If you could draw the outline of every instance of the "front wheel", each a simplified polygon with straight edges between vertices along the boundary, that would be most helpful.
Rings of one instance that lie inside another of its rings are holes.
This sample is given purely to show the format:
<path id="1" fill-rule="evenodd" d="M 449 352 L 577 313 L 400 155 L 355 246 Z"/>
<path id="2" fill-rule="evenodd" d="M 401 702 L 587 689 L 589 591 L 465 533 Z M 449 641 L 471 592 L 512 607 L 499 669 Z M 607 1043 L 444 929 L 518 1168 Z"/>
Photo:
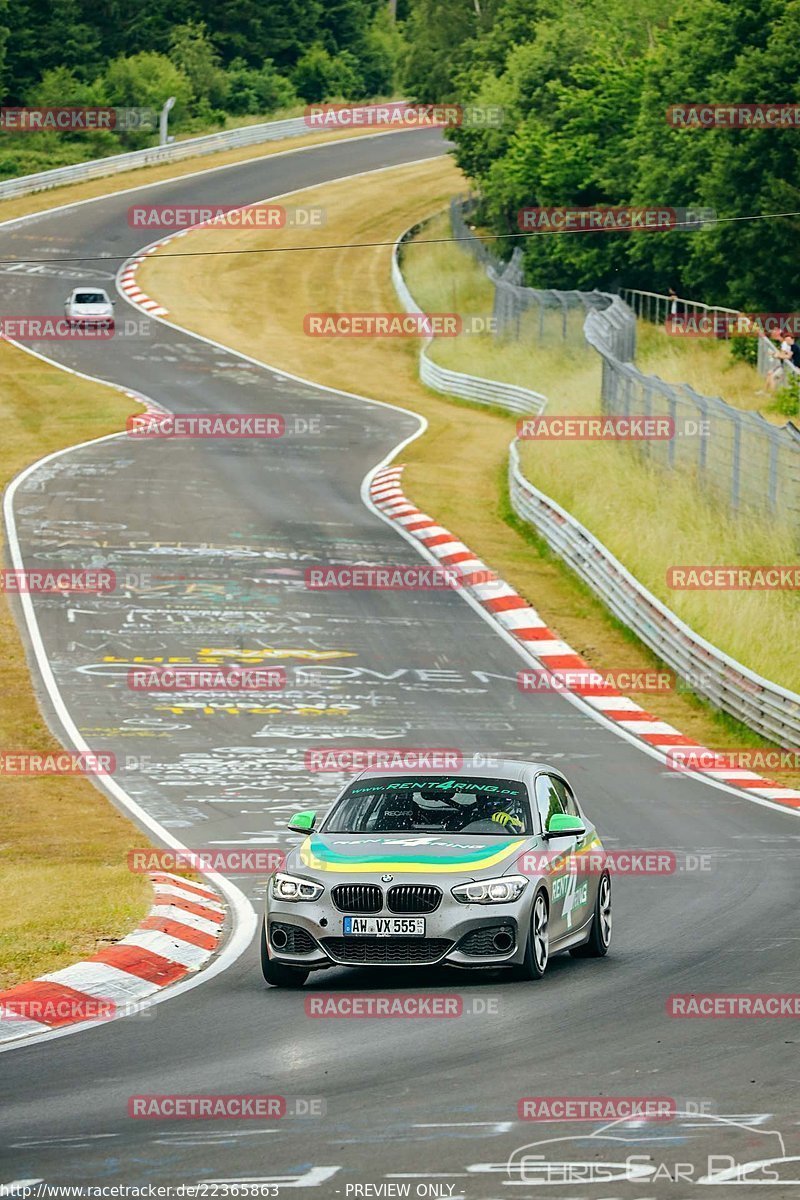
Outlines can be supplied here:
<path id="1" fill-rule="evenodd" d="M 606 955 L 610 945 L 612 926 L 611 882 L 609 874 L 604 874 L 600 879 L 590 935 L 588 941 L 582 945 L 571 950 L 571 954 L 576 957 L 602 957 Z"/>
<path id="2" fill-rule="evenodd" d="M 525 980 L 538 980 L 545 974 L 549 958 L 549 912 L 546 894 L 542 889 L 535 897 L 532 910 L 530 928 L 523 962 L 515 971 L 517 978 Z"/>
<path id="3" fill-rule="evenodd" d="M 261 967 L 264 980 L 272 986 L 286 988 L 301 988 L 308 977 L 309 971 L 281 963 L 269 958 L 267 947 L 266 920 L 262 922 L 261 939 Z"/>

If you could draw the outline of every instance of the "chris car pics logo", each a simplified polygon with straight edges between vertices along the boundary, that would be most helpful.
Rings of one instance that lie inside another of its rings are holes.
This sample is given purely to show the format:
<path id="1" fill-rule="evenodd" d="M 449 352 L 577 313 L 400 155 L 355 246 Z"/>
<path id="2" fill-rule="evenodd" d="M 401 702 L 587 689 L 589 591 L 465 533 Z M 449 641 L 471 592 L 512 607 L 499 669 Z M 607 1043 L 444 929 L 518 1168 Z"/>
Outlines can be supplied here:
<path id="1" fill-rule="evenodd" d="M 800 1186 L 800 1157 L 788 1155 L 781 1131 L 764 1126 L 770 1115 L 760 1114 L 745 1118 L 700 1112 L 684 1106 L 671 1113 L 662 1108 L 656 1120 L 647 1120 L 638 1115 L 624 1115 L 591 1131 L 580 1130 L 531 1142 L 514 1151 L 505 1163 L 477 1163 L 469 1170 L 503 1175 L 508 1184 L 579 1186 L 593 1183 L 603 1185 L 633 1183 L 644 1189 L 660 1184 L 677 1184 L 687 1188 L 712 1185 Z M 686 1194 L 678 1188 L 676 1198 Z"/>

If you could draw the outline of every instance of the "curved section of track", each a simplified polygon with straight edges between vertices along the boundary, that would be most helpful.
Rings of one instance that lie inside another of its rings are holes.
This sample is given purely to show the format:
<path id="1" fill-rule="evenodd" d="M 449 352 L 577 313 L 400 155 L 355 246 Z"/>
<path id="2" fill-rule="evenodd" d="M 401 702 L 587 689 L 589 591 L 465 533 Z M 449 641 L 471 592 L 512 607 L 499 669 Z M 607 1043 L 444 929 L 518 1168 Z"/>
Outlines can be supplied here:
<path id="1" fill-rule="evenodd" d="M 667 1142 L 697 1163 L 721 1144 L 719 1121 L 678 1119 L 666 1129 L 625 1124 L 613 1140 L 581 1141 L 595 1126 L 532 1127 L 517 1120 L 517 1100 L 530 1095 L 659 1095 L 757 1119 L 747 1152 L 757 1158 L 759 1130 L 789 1125 L 789 1100 L 777 1081 L 786 1075 L 786 1021 L 676 1021 L 665 1014 L 670 992 L 789 992 L 793 985 L 795 819 L 669 771 L 555 694 L 519 695 L 516 651 L 453 592 L 380 593 L 310 592 L 302 586 L 305 566 L 341 561 L 409 562 L 409 545 L 361 502 L 361 480 L 420 426 L 413 415 L 288 378 L 165 325 L 149 343 L 50 343 L 36 348 L 55 361 L 143 392 L 173 412 L 280 412 L 292 432 L 281 440 L 159 442 L 114 438 L 79 448 L 29 474 L 17 490 L 13 511 L 26 564 L 109 565 L 128 578 L 128 588 L 101 600 L 36 597 L 36 620 L 64 703 L 89 746 L 116 752 L 126 793 L 186 845 L 253 847 L 280 844 L 292 809 L 326 804 L 342 780 L 305 772 L 304 751 L 316 745 L 452 746 L 548 759 L 566 767 L 609 846 L 659 848 L 709 855 L 710 870 L 616 880 L 614 951 L 602 962 L 556 959 L 538 986 L 473 975 L 333 972 L 312 979 L 305 991 L 457 991 L 474 1014 L 451 1020 L 346 1021 L 306 1018 L 303 993 L 267 992 L 259 980 L 256 944 L 228 971 L 158 1007 L 148 1021 L 129 1020 L 2 1056 L 2 1181 L 34 1178 L 61 1184 L 172 1184 L 281 1177 L 283 1187 L 343 1197 L 349 1184 L 441 1184 L 440 1196 L 491 1197 L 505 1190 L 496 1169 L 515 1149 L 540 1137 L 576 1135 L 568 1157 L 618 1161 L 630 1153 L 660 1155 Z M 428 131 L 349 141 L 157 185 L 139 194 L 157 203 L 239 203 L 442 152 L 438 136 Z M 0 230 L 0 257 L 128 257 L 141 239 L 124 221 L 129 198 L 114 196 Z M 275 698 L 154 696 L 125 686 L 131 663 L 168 659 L 285 666 L 288 684 Z M 130 1120 L 131 1095 L 172 1093 L 275 1094 L 324 1100 L 325 1115 L 286 1118 L 272 1125 Z M 1 304 L 7 314 L 56 312 L 69 285 L 57 263 L 46 272 L 12 273 Z M 93 262 L 85 271 L 104 285 L 114 276 Z M 623 1195 L 661 1195 L 660 1184 L 643 1184 Z M 258 904 L 260 879 L 236 880 Z M 617 1195 L 610 1183 L 578 1194 Z"/>

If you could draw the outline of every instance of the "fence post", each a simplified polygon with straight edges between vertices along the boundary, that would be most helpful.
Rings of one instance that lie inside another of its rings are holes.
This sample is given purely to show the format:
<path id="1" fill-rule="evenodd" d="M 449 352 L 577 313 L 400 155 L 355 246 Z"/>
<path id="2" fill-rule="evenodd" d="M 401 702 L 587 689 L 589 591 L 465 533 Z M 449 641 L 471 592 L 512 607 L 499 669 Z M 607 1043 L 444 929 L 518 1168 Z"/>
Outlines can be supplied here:
<path id="1" fill-rule="evenodd" d="M 644 415 L 647 421 L 652 415 L 652 386 L 646 378 L 642 383 L 642 409 Z M 650 442 L 646 440 L 641 443 L 641 451 L 648 457 L 652 457 L 652 448 Z"/>
<path id="2" fill-rule="evenodd" d="M 732 459 L 731 468 L 731 505 L 734 511 L 739 510 L 740 500 L 741 476 L 741 439 L 742 419 L 738 412 L 731 409 L 733 425 Z"/>
<path id="3" fill-rule="evenodd" d="M 768 475 L 768 490 L 770 506 L 774 512 L 778 506 L 778 478 L 779 440 L 779 436 L 776 432 L 770 431 L 770 449 Z"/>

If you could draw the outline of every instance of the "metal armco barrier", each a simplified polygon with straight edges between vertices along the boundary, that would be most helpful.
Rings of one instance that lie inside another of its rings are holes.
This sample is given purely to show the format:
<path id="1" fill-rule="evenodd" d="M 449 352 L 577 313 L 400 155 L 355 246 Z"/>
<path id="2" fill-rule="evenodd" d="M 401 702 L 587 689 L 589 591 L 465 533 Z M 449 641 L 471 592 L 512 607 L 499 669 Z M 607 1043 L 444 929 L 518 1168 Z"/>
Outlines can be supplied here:
<path id="1" fill-rule="evenodd" d="M 158 146 L 93 160 L 11 179 L 0 182 L 0 200 L 25 195 L 75 182 L 80 182 L 124 172 L 139 167 L 175 162 L 189 158 L 313 132 L 301 116 L 278 121 L 257 124 Z"/>
<path id="2" fill-rule="evenodd" d="M 543 413 L 547 401 L 544 395 L 522 387 L 455 371 L 435 363 L 427 354 L 427 349 L 433 339 L 428 337 L 421 348 L 419 362 L 420 379 L 425 385 L 438 392 L 522 414 Z M 403 276 L 400 261 L 401 250 L 404 243 L 415 236 L 422 226 L 416 225 L 404 232 L 394 245 L 392 259 L 392 281 L 397 295 L 406 312 L 423 313 L 412 296 Z"/>
<path id="3" fill-rule="evenodd" d="M 552 550 L 560 556 L 622 622 L 687 684 L 692 691 L 784 748 L 800 749 L 800 697 L 744 667 L 694 632 L 646 588 L 599 541 L 568 512 L 534 486 L 521 472 L 517 440 L 513 441 L 509 454 L 509 492 L 513 510 L 521 519 L 533 525 Z"/>

